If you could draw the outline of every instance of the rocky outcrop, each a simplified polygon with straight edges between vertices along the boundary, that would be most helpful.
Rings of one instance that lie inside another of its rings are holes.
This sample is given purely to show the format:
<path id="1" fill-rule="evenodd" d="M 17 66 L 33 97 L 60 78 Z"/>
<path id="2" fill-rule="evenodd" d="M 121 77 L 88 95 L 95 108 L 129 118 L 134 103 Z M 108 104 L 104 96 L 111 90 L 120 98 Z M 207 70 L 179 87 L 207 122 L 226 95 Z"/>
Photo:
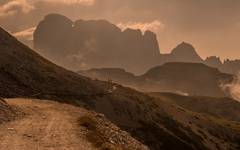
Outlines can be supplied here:
<path id="1" fill-rule="evenodd" d="M 217 68 L 221 71 L 227 73 L 231 74 L 235 74 L 235 75 L 239 73 L 240 69 L 240 60 L 236 59 L 238 60 L 231 60 L 227 59 L 222 62 L 219 57 L 213 56 L 209 57 L 208 56 L 204 62 L 206 65 Z"/>
<path id="2" fill-rule="evenodd" d="M 211 57 L 207 57 L 205 60 L 205 64 L 207 64 L 207 65 L 212 67 L 219 68 L 222 66 L 222 63 L 219 57 L 213 56 L 209 56 Z"/>
<path id="3" fill-rule="evenodd" d="M 240 70 L 240 60 L 236 59 L 238 60 L 232 60 L 226 59 L 228 60 L 225 60 L 220 68 L 221 71 L 226 72 L 233 74 L 238 74 Z"/>
<path id="4" fill-rule="evenodd" d="M 132 136 L 128 133 L 123 131 L 118 127 L 105 118 L 103 114 L 97 114 L 92 112 L 80 118 L 79 119 L 79 125 L 86 128 L 87 132 L 86 136 L 88 140 L 89 141 L 96 147 L 101 150 L 104 149 L 116 150 L 120 149 L 125 150 L 123 149 L 132 150 L 150 150 L 150 149 L 138 141 L 131 137 Z"/>

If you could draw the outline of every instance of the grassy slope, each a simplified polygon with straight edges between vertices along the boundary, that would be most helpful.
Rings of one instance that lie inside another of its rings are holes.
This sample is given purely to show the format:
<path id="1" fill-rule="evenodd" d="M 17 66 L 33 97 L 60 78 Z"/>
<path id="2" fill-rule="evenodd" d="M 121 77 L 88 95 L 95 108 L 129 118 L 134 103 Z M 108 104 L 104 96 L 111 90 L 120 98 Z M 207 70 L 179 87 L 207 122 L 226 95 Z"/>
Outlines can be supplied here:
<path id="1" fill-rule="evenodd" d="M 240 111 L 240 103 L 237 101 L 230 98 L 225 97 L 221 98 L 210 97 L 196 96 L 183 96 L 175 94 L 169 93 L 150 93 L 150 95 L 154 96 L 168 102 L 171 102 L 180 106 L 186 109 L 194 112 L 203 113 L 214 116 L 214 117 L 226 119 L 232 121 L 240 121 L 240 115 L 239 117 Z"/>

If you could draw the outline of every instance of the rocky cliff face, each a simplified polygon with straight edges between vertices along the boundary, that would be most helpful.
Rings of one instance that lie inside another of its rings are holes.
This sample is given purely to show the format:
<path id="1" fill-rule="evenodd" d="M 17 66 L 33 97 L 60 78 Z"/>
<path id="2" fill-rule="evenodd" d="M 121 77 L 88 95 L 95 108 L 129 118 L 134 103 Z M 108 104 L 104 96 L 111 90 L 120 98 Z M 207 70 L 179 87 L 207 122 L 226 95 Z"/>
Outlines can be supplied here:
<path id="1" fill-rule="evenodd" d="M 72 30 L 72 26 L 73 22 L 69 19 L 66 17 L 55 14 L 50 14 L 45 17 L 45 20 L 40 22 L 34 33 L 34 47 L 38 49 L 42 50 L 43 53 L 48 53 L 50 58 L 57 58 L 68 53 L 69 53 L 69 43 L 67 42 L 71 36 Z"/>
<path id="2" fill-rule="evenodd" d="M 147 30 L 144 34 L 139 30 L 126 29 L 125 31 L 121 31 L 121 29 L 107 21 L 103 20 L 79 20 L 74 22 L 63 16 L 55 14 L 47 15 L 44 20 L 40 22 L 34 34 L 34 47 L 40 50 L 43 54 L 59 64 L 72 69 L 99 67 L 116 67 L 125 68 L 133 72 L 139 73 L 157 64 L 159 54 L 159 49 L 157 39 L 155 34 Z M 77 64 L 73 66 L 68 65 L 73 63 Z"/>

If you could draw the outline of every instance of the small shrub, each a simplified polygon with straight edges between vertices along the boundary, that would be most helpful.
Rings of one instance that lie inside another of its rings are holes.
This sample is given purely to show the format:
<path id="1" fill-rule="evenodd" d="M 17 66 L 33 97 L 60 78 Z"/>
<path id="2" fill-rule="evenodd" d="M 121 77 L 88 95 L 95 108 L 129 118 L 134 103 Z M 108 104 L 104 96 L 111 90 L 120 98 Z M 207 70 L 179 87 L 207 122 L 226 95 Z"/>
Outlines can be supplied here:
<path id="1" fill-rule="evenodd" d="M 88 116 L 83 116 L 85 117 L 81 117 L 79 120 L 79 125 L 85 127 L 89 130 L 96 130 L 97 126 L 97 123 L 92 117 Z"/>

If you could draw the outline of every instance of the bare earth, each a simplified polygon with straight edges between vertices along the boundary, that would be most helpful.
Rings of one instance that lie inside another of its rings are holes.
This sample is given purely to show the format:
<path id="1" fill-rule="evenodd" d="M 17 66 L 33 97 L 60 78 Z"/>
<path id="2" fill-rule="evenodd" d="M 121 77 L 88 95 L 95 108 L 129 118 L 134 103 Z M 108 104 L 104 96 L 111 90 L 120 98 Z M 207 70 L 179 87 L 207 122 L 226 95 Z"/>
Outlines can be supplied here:
<path id="1" fill-rule="evenodd" d="M 78 118 L 86 114 L 88 112 L 84 109 L 65 104 L 61 104 L 56 102 L 25 99 L 8 99 L 7 102 L 11 105 L 19 107 L 26 115 L 17 119 L 14 121 L 6 123 L 0 125 L 0 150 L 92 150 L 96 149 L 92 144 L 87 141 L 85 136 L 86 130 L 77 124 Z"/>

